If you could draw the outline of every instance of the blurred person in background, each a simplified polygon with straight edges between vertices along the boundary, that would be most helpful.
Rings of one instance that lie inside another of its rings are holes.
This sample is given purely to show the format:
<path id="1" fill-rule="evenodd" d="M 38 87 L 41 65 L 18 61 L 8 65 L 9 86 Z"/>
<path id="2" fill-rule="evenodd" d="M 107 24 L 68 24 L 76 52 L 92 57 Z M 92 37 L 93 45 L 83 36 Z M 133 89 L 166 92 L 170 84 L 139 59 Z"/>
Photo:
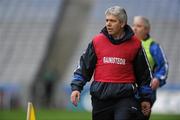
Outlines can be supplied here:
<path id="1" fill-rule="evenodd" d="M 94 72 L 94 79 L 91 84 L 90 91 L 92 103 L 92 116 L 93 120 L 135 120 L 135 119 L 139 113 L 148 116 L 151 110 L 151 98 L 152 90 L 150 87 L 151 74 L 147 59 L 144 51 L 142 48 L 140 40 L 135 37 L 133 31 L 127 23 L 127 15 L 125 9 L 118 6 L 114 6 L 107 9 L 105 13 L 106 20 L 105 22 L 105 26 L 98 35 L 97 34 L 89 44 L 85 52 L 81 56 L 78 68 L 75 70 L 71 86 L 72 91 L 71 96 L 71 101 L 76 107 L 80 99 L 80 94 L 85 84 L 90 81 Z M 139 91 L 141 103 L 141 107 L 135 98 L 135 92 Z M 142 108 L 141 110 L 140 112 L 140 107 Z"/>
<path id="2" fill-rule="evenodd" d="M 54 107 L 54 90 L 55 88 L 60 75 L 59 75 L 57 70 L 55 69 L 45 69 L 45 70 L 41 72 L 43 73 L 38 74 L 37 81 L 36 79 L 32 85 L 31 91 L 31 95 L 33 103 L 37 106 L 48 108 L 50 108 Z"/>
<path id="3" fill-rule="evenodd" d="M 132 28 L 135 34 L 142 42 L 142 44 L 144 48 L 147 55 L 148 60 L 153 74 L 153 77 L 151 81 L 151 87 L 153 91 L 152 100 L 152 106 L 156 100 L 156 90 L 160 87 L 161 87 L 166 84 L 166 81 L 168 73 L 168 63 L 163 50 L 160 45 L 156 42 L 154 40 L 150 35 L 150 27 L 151 29 L 150 23 L 148 19 L 142 16 L 135 16 L 133 20 L 133 23 Z"/>
<path id="4" fill-rule="evenodd" d="M 43 101 L 44 99 L 44 106 L 49 108 L 53 107 L 53 97 L 54 89 L 58 79 L 58 75 L 56 70 L 46 70 L 44 74 L 42 79 L 44 88 Z"/>

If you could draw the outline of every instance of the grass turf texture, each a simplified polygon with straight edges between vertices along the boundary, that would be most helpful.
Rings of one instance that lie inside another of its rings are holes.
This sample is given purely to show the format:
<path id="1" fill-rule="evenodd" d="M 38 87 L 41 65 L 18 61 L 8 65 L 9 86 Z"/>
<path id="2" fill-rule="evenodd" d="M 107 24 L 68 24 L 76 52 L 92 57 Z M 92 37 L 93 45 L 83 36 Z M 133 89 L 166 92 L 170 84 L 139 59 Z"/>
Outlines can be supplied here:
<path id="1" fill-rule="evenodd" d="M 81 111 L 77 111 L 61 110 L 48 110 L 44 109 L 38 110 L 37 109 L 35 110 L 36 114 L 36 120 L 91 120 L 91 113 L 89 112 Z M 26 110 L 0 110 L 0 120 L 26 120 Z M 180 120 L 180 115 L 174 115 L 170 114 L 168 115 L 152 114 L 152 115 L 150 120 Z"/>

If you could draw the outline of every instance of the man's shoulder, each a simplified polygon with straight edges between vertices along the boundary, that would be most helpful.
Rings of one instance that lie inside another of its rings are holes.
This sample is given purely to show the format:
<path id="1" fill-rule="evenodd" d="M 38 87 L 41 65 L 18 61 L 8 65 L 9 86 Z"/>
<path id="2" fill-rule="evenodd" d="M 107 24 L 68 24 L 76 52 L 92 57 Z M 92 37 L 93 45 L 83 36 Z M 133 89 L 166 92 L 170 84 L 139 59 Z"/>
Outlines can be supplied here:
<path id="1" fill-rule="evenodd" d="M 151 43 L 150 50 L 152 53 L 154 51 L 155 52 L 160 50 L 161 49 L 160 44 L 154 41 Z"/>
<path id="2" fill-rule="evenodd" d="M 155 48 L 159 47 L 159 43 L 158 42 L 154 40 L 155 39 L 150 37 L 148 40 L 150 41 L 150 43 L 151 47 Z"/>
<path id="3" fill-rule="evenodd" d="M 131 41 L 132 40 L 138 44 L 139 45 L 141 45 L 141 41 L 137 38 L 138 37 L 134 35 L 131 37 Z"/>
<path id="4" fill-rule="evenodd" d="M 100 42 L 108 38 L 102 33 L 100 33 L 96 35 L 93 37 L 93 43 L 96 42 L 94 43 Z"/>
<path id="5" fill-rule="evenodd" d="M 96 34 L 93 38 L 93 40 L 101 38 L 104 38 L 106 36 L 102 33 L 98 33 L 100 34 Z"/>
<path id="6" fill-rule="evenodd" d="M 156 42 L 154 38 L 150 37 L 147 39 L 151 44 L 152 45 L 154 44 L 157 45 L 159 44 L 157 41 Z"/>

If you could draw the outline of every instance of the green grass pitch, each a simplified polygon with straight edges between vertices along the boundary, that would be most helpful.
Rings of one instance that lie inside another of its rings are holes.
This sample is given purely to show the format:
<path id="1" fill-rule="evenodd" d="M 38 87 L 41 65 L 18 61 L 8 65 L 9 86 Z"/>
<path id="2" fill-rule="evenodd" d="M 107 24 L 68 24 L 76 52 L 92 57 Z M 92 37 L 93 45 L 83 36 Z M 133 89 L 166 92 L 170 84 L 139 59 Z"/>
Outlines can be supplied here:
<path id="1" fill-rule="evenodd" d="M 36 120 L 91 120 L 91 114 L 90 112 L 80 111 L 61 110 L 58 109 L 54 110 L 41 109 L 41 110 L 36 109 L 35 111 L 36 115 Z M 0 120 L 26 120 L 26 110 L 0 110 Z M 152 114 L 151 119 L 149 120 L 180 120 L 180 115 L 174 115 L 170 114 L 168 115 Z"/>

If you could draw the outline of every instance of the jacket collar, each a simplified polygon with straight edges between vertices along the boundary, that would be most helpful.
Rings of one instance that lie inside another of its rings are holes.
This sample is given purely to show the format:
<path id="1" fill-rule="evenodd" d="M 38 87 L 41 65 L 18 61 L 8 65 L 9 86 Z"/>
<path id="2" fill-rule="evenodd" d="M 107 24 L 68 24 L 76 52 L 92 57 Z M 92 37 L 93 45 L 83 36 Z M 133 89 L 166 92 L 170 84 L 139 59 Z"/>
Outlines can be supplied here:
<path id="1" fill-rule="evenodd" d="M 115 40 L 112 36 L 108 34 L 107 28 L 105 27 L 101 30 L 101 34 L 102 33 L 109 39 L 111 43 L 115 44 L 119 44 L 130 39 L 134 34 L 134 33 L 130 26 L 129 25 L 125 25 L 124 30 L 125 34 L 123 38 L 119 39 L 117 39 Z"/>

